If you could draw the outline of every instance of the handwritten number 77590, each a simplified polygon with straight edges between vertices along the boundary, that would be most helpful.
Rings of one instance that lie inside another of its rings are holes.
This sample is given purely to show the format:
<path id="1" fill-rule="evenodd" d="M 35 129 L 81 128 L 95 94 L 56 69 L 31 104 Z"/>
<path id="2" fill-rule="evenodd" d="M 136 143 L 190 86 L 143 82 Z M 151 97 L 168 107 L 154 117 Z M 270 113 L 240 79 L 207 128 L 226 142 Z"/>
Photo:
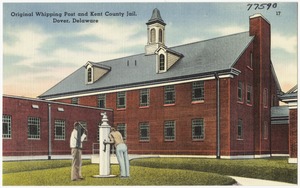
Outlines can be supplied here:
<path id="1" fill-rule="evenodd" d="M 263 3 L 261 4 L 256 3 L 252 4 L 247 4 L 248 8 L 248 12 L 252 7 L 254 10 L 260 9 L 264 9 L 269 10 L 271 8 L 275 8 L 273 9 L 277 8 L 277 3 Z"/>

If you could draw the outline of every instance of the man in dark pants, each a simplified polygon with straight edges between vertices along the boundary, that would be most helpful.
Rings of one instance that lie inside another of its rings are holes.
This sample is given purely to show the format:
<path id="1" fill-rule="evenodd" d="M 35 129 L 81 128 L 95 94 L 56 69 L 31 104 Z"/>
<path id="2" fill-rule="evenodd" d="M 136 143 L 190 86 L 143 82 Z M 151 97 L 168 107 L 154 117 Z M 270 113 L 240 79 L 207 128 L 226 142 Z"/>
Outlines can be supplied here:
<path id="1" fill-rule="evenodd" d="M 74 128 L 71 134 L 70 140 L 70 144 L 71 152 L 73 159 L 72 161 L 71 178 L 72 181 L 79 181 L 83 179 L 82 175 L 81 174 L 82 158 L 81 160 L 82 150 L 82 143 L 83 141 L 86 137 L 87 132 L 79 122 L 75 122 L 74 124 Z"/>

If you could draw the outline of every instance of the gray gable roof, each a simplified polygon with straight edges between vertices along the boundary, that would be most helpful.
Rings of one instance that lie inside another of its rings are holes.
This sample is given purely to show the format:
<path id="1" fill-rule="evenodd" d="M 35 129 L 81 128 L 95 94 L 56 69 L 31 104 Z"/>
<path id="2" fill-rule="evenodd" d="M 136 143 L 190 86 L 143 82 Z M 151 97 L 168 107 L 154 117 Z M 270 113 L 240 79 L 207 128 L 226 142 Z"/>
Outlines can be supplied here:
<path id="1" fill-rule="evenodd" d="M 100 91 L 106 91 L 114 89 L 121 89 L 134 86 L 142 86 L 151 84 L 164 83 L 176 80 L 184 80 L 194 78 L 199 78 L 211 75 L 215 72 L 218 72 L 222 74 L 222 72 L 231 73 L 234 71 L 233 67 L 235 63 L 253 39 L 253 36 L 249 36 L 249 32 L 245 32 L 212 39 L 188 44 L 169 48 L 183 55 L 183 57 L 177 62 L 166 72 L 160 74 L 156 73 L 156 55 L 145 55 L 144 53 L 130 56 L 97 63 L 98 64 L 111 67 L 111 71 L 92 84 L 86 84 L 85 79 L 85 67 L 83 66 L 41 95 L 38 97 L 43 98 L 52 98 L 62 96 L 86 93 Z"/>
<path id="2" fill-rule="evenodd" d="M 285 93 L 280 96 L 280 99 L 284 102 L 288 102 L 297 101 L 298 91 L 298 87 L 296 84 L 295 86 Z"/>

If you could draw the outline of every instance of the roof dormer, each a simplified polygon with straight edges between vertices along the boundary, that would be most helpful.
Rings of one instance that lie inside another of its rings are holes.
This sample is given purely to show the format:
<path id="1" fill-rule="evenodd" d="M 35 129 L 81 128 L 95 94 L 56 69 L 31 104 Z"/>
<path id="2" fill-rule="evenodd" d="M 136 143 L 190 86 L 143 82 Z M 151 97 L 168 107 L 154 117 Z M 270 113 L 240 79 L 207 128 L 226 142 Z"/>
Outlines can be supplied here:
<path id="1" fill-rule="evenodd" d="M 98 80 L 107 73 L 111 70 L 111 67 L 105 65 L 92 62 L 88 61 L 85 65 L 85 76 L 86 84 L 92 84 Z"/>
<path id="2" fill-rule="evenodd" d="M 156 67 L 157 73 L 163 73 L 168 71 L 179 59 L 183 57 L 183 55 L 173 50 L 167 48 L 163 46 L 161 46 L 153 53 L 155 53 L 157 57 L 156 58 Z"/>

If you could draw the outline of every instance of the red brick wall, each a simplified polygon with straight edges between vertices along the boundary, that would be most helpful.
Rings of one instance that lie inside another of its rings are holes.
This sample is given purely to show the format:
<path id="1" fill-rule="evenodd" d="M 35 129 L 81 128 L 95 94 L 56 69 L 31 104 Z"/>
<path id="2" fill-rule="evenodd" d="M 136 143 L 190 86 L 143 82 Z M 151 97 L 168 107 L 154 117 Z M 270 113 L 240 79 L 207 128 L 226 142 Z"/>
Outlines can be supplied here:
<path id="1" fill-rule="evenodd" d="M 268 97 L 270 100 L 271 92 L 271 76 L 270 65 L 271 61 L 270 56 L 270 24 L 266 20 L 261 17 L 250 18 L 250 35 L 255 36 L 253 44 L 253 72 L 255 76 L 253 81 L 254 85 L 254 130 L 258 130 L 254 132 L 255 153 L 259 155 L 262 154 L 270 154 L 270 133 L 267 140 L 263 138 L 263 132 L 264 122 L 267 122 L 268 126 L 268 132 L 270 132 L 270 101 L 269 99 L 267 107 L 263 107 L 263 94 L 265 87 L 268 91 Z"/>
<path id="2" fill-rule="evenodd" d="M 289 150 L 290 158 L 297 158 L 297 109 L 290 109 L 290 114 L 289 112 L 290 117 L 290 121 L 289 138 Z"/>
<path id="3" fill-rule="evenodd" d="M 117 98 L 116 93 L 106 94 L 106 107 L 114 109 L 114 125 L 125 122 L 127 130 L 127 142 L 130 153 L 141 154 L 195 154 L 216 155 L 216 79 L 209 81 L 205 81 L 205 101 L 198 103 L 192 103 L 192 83 L 180 84 L 175 86 L 176 94 L 176 101 L 175 105 L 164 106 L 164 87 L 150 88 L 150 106 L 141 108 L 139 105 L 139 90 L 126 91 L 126 109 L 116 109 L 116 102 Z M 227 79 L 221 79 L 220 86 L 224 97 L 221 97 L 221 103 L 225 103 L 221 107 L 221 121 L 225 121 L 221 123 L 221 138 L 226 141 L 221 142 L 222 155 L 229 154 L 229 144 L 228 125 L 229 119 L 228 112 L 228 83 Z M 196 118 L 204 118 L 205 132 L 205 139 L 201 141 L 192 141 L 192 119 Z M 176 123 L 176 137 L 175 141 L 164 141 L 164 121 L 173 119 Z M 147 142 L 139 140 L 139 123 L 148 122 L 150 126 L 150 141 Z M 97 96 L 92 96 L 87 100 L 80 98 L 80 104 L 84 105 L 91 104 L 96 104 Z"/>
<path id="4" fill-rule="evenodd" d="M 216 146 L 216 134 L 215 129 L 216 125 L 215 121 L 215 81 L 207 81 L 205 84 L 205 98 L 204 103 L 192 104 L 191 100 L 192 92 L 192 84 L 190 83 L 178 85 L 175 86 L 176 94 L 176 105 L 164 106 L 164 87 L 152 88 L 150 90 L 150 106 L 147 108 L 139 108 L 139 90 L 129 91 L 127 93 L 127 105 L 126 110 L 120 110 L 116 109 L 116 94 L 109 94 L 107 97 L 109 108 L 114 108 L 114 124 L 122 123 L 126 123 L 127 129 L 127 142 L 130 153 L 141 153 L 148 154 L 152 153 L 161 154 L 205 154 L 214 155 Z M 205 130 L 205 139 L 202 141 L 192 141 L 192 136 L 191 123 L 193 118 L 204 118 Z M 164 121 L 173 119 L 176 123 L 176 141 L 164 141 Z M 139 123 L 147 121 L 150 125 L 150 142 L 143 142 L 139 141 Z"/>
<path id="5" fill-rule="evenodd" d="M 231 140 L 231 155 L 253 155 L 254 147 L 254 131 L 255 131 L 253 126 L 254 122 L 254 99 L 255 101 L 253 90 L 252 88 L 252 101 L 249 103 L 247 103 L 247 86 L 250 85 L 254 89 L 254 82 L 253 84 L 254 74 L 253 68 L 250 61 L 251 57 L 251 53 L 253 53 L 253 44 L 252 42 L 242 55 L 238 61 L 235 65 L 235 68 L 241 71 L 240 75 L 239 75 L 233 79 L 231 79 L 230 98 L 231 101 L 230 106 L 231 111 L 230 115 L 231 119 L 230 123 L 231 123 L 230 133 L 231 137 L 230 142 Z M 243 91 L 242 95 L 243 99 L 242 102 L 238 102 L 238 81 L 242 82 L 243 87 Z M 238 138 L 238 119 L 241 119 L 243 123 L 243 129 L 242 138 Z"/>
<path id="6" fill-rule="evenodd" d="M 272 154 L 288 154 L 288 147 L 289 143 L 288 139 L 288 132 L 289 126 L 286 124 L 274 124 L 276 125 L 272 125 L 271 136 L 271 144 L 272 142 L 271 148 L 272 150 Z"/>
<path id="7" fill-rule="evenodd" d="M 52 154 L 70 154 L 69 140 L 73 127 L 74 121 L 86 121 L 88 128 L 88 140 L 83 145 L 83 153 L 92 153 L 92 144 L 97 142 L 97 135 L 98 125 L 101 120 L 100 113 L 104 111 L 96 108 L 90 108 L 54 103 L 38 100 L 32 100 L 7 97 L 3 96 L 3 114 L 11 116 L 12 120 L 12 139 L 3 139 L 3 155 L 6 156 L 31 155 L 47 155 L 48 153 L 49 128 L 48 123 L 48 104 L 51 104 L 51 116 Z M 40 139 L 34 140 L 27 139 L 27 133 L 28 125 L 27 121 L 29 116 L 40 118 Z M 65 120 L 65 140 L 54 140 L 54 120 Z M 106 111 L 112 125 L 112 111 Z M 38 105 L 40 109 L 33 109 L 32 104 Z M 59 112 L 57 107 L 63 108 L 65 112 Z"/>

